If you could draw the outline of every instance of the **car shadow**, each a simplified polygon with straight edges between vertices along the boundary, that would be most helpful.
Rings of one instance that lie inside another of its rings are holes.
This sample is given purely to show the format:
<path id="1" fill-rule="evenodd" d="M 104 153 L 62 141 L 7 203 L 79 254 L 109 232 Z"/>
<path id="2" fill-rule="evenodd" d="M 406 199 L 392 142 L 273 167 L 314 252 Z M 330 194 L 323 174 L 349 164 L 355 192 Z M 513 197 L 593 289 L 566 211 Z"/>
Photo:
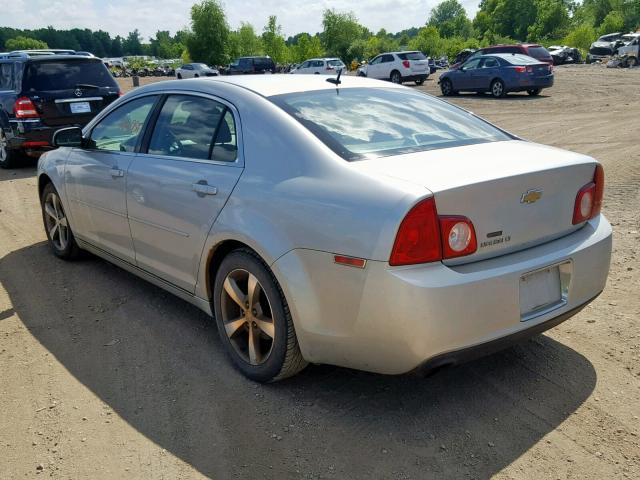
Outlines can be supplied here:
<path id="1" fill-rule="evenodd" d="M 30 158 L 22 162 L 18 165 L 10 169 L 4 169 L 0 168 L 0 182 L 12 180 L 22 179 L 26 178 L 35 177 L 37 172 L 37 159 Z"/>
<path id="2" fill-rule="evenodd" d="M 488 93 L 480 94 L 469 92 L 471 93 L 458 93 L 453 96 L 437 95 L 440 97 L 448 100 L 456 98 L 463 99 L 475 99 L 497 101 L 535 101 L 551 97 L 548 95 L 541 94 L 534 96 L 529 95 L 525 92 L 511 92 L 500 98 L 496 98 Z"/>
<path id="3" fill-rule="evenodd" d="M 516 460 L 574 412 L 590 395 L 596 383 L 596 371 L 584 356 L 544 335 L 530 341 L 478 361 L 440 372 L 428 378 L 412 376 L 384 376 L 326 366 L 311 366 L 296 377 L 272 385 L 260 385 L 245 379 L 227 362 L 212 319 L 192 306 L 106 262 L 91 256 L 70 264 L 54 257 L 44 242 L 12 252 L 0 260 L 0 281 L 10 296 L 12 307 L 33 336 L 76 378 L 140 433 L 205 475 L 214 478 L 400 478 L 488 478 Z"/>

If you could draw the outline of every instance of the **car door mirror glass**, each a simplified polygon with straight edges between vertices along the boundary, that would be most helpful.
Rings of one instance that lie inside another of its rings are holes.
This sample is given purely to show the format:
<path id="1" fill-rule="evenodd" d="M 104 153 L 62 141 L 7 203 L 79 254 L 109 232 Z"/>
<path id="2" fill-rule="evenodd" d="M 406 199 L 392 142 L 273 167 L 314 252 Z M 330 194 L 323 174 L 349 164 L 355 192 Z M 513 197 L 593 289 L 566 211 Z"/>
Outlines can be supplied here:
<path id="1" fill-rule="evenodd" d="M 71 127 L 62 129 L 56 131 L 53 136 L 53 145 L 57 147 L 82 147 L 84 142 L 82 131 L 82 129 L 78 127 Z"/>

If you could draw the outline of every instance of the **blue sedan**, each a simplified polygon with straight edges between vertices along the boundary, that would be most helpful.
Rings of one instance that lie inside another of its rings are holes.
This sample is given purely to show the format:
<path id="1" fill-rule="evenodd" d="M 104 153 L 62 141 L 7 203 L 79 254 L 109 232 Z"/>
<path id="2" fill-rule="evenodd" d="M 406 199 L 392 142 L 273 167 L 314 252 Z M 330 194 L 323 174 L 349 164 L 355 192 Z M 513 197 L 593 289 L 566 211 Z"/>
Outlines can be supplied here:
<path id="1" fill-rule="evenodd" d="M 528 56 L 520 54 L 490 54 L 473 58 L 464 63 L 460 68 L 445 72 L 440 78 L 439 82 L 443 96 L 450 96 L 462 91 L 482 92 L 490 92 L 494 97 L 499 98 L 504 96 L 509 92 L 517 92 L 524 91 L 533 96 L 538 95 L 542 89 L 552 87 L 554 80 L 553 67 Z"/>

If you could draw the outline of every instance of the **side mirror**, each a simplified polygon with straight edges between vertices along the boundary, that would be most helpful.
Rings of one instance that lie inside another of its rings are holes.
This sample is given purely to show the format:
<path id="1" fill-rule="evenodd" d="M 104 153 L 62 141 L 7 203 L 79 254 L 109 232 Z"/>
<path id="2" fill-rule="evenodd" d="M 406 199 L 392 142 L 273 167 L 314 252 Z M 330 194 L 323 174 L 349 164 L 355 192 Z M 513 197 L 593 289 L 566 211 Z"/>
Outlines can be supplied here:
<path id="1" fill-rule="evenodd" d="M 53 145 L 57 147 L 83 147 L 84 141 L 82 133 L 82 129 L 79 127 L 69 127 L 67 128 L 60 129 L 55 132 L 54 133 L 52 141 Z"/>

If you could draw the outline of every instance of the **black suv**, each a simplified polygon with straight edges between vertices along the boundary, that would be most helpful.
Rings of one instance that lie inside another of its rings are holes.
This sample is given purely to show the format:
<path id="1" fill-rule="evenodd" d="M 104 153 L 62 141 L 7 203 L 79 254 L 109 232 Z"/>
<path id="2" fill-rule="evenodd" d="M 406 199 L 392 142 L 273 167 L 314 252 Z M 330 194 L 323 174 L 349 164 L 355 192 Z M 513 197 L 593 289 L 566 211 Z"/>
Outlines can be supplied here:
<path id="1" fill-rule="evenodd" d="M 276 73 L 276 66 L 273 60 L 267 56 L 262 56 L 260 57 L 241 57 L 237 59 L 227 67 L 224 73 L 228 75 L 239 74 L 263 74 L 267 72 Z"/>
<path id="2" fill-rule="evenodd" d="M 99 58 L 71 54 L 63 55 L 50 52 L 21 51 L 0 55 L 0 168 L 9 168 L 16 165 L 25 155 L 36 157 L 51 147 L 51 139 L 55 130 L 69 126 L 84 126 L 103 108 L 119 97 L 121 93 L 117 84 L 108 70 Z"/>

